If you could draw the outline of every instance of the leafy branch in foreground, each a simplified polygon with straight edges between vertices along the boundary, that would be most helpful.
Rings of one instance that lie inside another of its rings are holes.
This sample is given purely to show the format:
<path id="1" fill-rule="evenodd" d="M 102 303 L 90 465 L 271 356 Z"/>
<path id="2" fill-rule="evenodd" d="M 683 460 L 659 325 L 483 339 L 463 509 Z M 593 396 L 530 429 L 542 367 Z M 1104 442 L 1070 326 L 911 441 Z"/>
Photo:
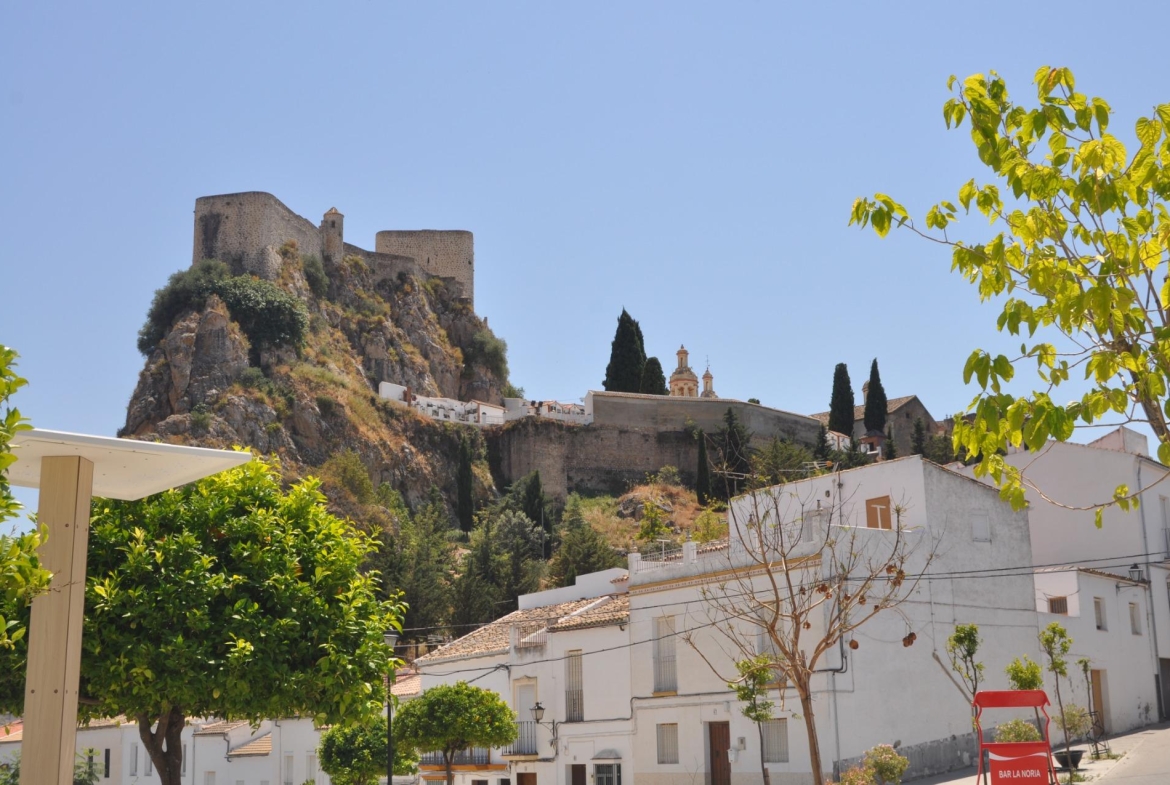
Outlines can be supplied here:
<path id="1" fill-rule="evenodd" d="M 1104 99 L 1078 93 L 1071 70 L 1044 66 L 1035 73 L 1036 105 L 1027 107 L 1010 99 L 1005 81 L 994 72 L 948 81 L 954 95 L 943 106 L 947 127 L 968 123 L 980 161 L 992 171 L 996 182 L 962 184 L 956 199 L 966 215 L 973 206 L 1001 231 L 985 243 L 951 238 L 959 207 L 947 200 L 928 209 L 923 227 L 913 221 L 904 206 L 883 193 L 854 201 L 849 224 L 870 225 L 882 238 L 895 226 L 951 249 L 952 268 L 977 287 L 981 300 L 1002 303 L 996 328 L 1024 339 L 1015 358 L 976 349 L 964 366 L 964 381 L 976 380 L 981 391 L 970 406 L 972 420 L 956 419 L 954 447 L 977 459 L 976 473 L 993 477 L 1016 509 L 1024 505 L 1025 480 L 1020 470 L 1002 458 L 1008 446 L 1040 449 L 1048 439 L 1069 440 L 1076 424 L 1146 423 L 1159 441 L 1157 459 L 1170 465 L 1170 221 L 1170 136 L 1170 104 L 1161 104 L 1134 124 L 1139 147 L 1131 156 L 1122 141 L 1108 131 L 1112 109 Z M 1025 363 L 1034 363 L 1041 386 L 1027 395 L 1010 395 L 1003 387 Z M 1096 510 L 1098 526 L 1103 508 L 1130 508 L 1136 496 L 1122 484 L 1111 497 L 1076 509 Z M 1069 403 L 1055 401 L 1056 389 L 1075 374 L 1082 376 L 1088 390 Z"/>

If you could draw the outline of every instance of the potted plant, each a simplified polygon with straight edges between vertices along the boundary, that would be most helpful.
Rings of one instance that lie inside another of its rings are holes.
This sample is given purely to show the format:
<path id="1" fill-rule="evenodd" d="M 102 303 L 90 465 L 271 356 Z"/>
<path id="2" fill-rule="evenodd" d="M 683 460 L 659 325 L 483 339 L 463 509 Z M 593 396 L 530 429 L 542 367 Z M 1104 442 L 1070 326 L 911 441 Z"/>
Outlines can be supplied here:
<path id="1" fill-rule="evenodd" d="M 1091 729 L 1091 719 L 1088 711 L 1084 708 L 1074 704 L 1069 704 L 1055 718 L 1057 724 L 1065 734 L 1067 739 L 1078 740 L 1086 737 Z M 1083 750 L 1072 750 L 1067 753 L 1054 753 L 1057 760 L 1063 767 L 1076 770 L 1083 755 Z"/>

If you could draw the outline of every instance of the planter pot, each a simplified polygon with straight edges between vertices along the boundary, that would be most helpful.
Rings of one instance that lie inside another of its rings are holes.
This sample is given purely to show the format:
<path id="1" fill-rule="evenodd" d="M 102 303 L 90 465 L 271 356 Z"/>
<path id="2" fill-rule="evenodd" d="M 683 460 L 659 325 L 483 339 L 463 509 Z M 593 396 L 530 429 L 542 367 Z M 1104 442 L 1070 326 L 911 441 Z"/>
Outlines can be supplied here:
<path id="1" fill-rule="evenodd" d="M 1084 754 L 1084 750 L 1074 750 L 1066 754 L 1064 751 L 1054 752 L 1053 756 L 1061 768 L 1067 770 L 1077 770 Z M 1069 762 L 1071 757 L 1071 767 Z"/>

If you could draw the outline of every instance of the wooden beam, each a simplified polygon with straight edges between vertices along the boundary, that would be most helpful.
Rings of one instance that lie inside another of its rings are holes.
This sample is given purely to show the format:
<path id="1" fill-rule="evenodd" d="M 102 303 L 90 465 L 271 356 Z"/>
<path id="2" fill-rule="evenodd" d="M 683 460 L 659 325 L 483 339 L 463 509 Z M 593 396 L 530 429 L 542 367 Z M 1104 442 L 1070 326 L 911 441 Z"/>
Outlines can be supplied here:
<path id="1" fill-rule="evenodd" d="M 47 529 L 48 537 L 38 552 L 42 565 L 54 574 L 48 591 L 35 599 L 31 607 L 20 785 L 72 785 L 76 738 L 79 679 L 93 464 L 83 457 L 42 457 L 38 514 L 38 522 Z"/>

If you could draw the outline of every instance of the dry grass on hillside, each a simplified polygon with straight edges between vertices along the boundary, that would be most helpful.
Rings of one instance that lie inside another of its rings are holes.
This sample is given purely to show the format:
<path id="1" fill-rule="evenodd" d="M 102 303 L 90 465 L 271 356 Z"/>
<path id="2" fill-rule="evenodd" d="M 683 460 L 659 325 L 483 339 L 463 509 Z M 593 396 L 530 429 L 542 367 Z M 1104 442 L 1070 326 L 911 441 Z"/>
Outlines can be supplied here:
<path id="1" fill-rule="evenodd" d="M 694 492 L 682 486 L 654 482 L 634 487 L 620 497 L 607 496 L 583 498 L 582 503 L 584 518 L 593 528 L 602 534 L 613 547 L 626 549 L 634 542 L 639 530 L 642 504 L 649 501 L 664 509 L 664 517 L 679 542 L 685 540 L 703 509 L 698 503 Z M 630 511 L 638 508 L 637 517 L 618 514 L 623 510 Z"/>

